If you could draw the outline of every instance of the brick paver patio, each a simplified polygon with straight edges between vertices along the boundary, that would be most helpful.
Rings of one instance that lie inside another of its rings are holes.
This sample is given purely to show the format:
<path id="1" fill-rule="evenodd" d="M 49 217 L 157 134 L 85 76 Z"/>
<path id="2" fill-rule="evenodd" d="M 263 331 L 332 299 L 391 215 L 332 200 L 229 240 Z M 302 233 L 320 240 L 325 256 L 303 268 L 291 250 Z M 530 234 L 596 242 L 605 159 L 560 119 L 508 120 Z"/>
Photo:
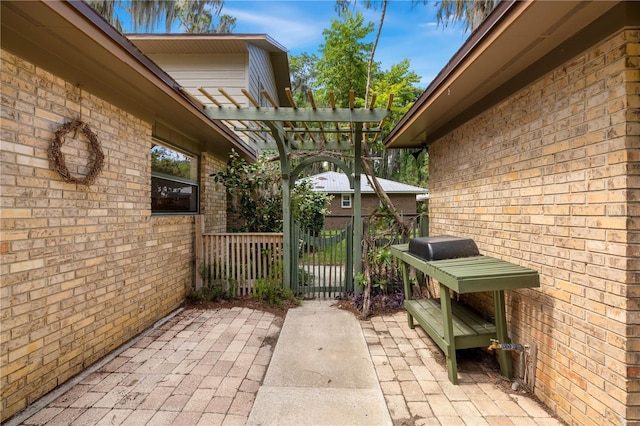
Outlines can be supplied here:
<path id="1" fill-rule="evenodd" d="M 149 331 L 102 367 L 88 374 L 66 392 L 58 396 L 45 406 L 39 408 L 19 424 L 38 425 L 241 425 L 246 423 L 273 352 L 283 320 L 269 313 L 239 307 L 228 309 L 196 310 L 185 309 L 157 328 Z M 417 327 L 414 331 L 408 328 L 404 312 L 360 322 L 378 378 L 394 425 L 561 425 L 536 402 L 526 395 L 505 393 L 493 384 L 495 377 L 483 369 L 460 372 L 460 386 L 454 386 L 448 381 L 446 369 L 434 359 L 433 354 L 440 349 Z"/>

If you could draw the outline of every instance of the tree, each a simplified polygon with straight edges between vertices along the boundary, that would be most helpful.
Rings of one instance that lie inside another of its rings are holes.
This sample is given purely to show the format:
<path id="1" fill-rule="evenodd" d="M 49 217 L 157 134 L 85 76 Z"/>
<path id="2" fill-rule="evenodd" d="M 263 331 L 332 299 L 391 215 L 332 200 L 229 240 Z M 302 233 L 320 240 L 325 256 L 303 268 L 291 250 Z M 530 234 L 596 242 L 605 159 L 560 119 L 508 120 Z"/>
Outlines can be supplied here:
<path id="1" fill-rule="evenodd" d="M 239 156 L 237 152 L 232 151 L 226 167 L 218 173 L 212 175 L 215 182 L 224 185 L 229 200 L 228 211 L 239 216 L 245 222 L 237 231 L 244 232 L 282 232 L 282 185 L 281 174 L 277 163 L 268 160 L 266 156 L 261 156 L 256 163 L 248 163 Z M 327 193 L 313 192 L 310 181 L 304 181 L 295 186 L 292 191 L 291 198 L 292 217 L 299 223 L 302 228 L 317 234 L 324 227 L 324 220 L 331 198 Z"/>
<path id="2" fill-rule="evenodd" d="M 320 48 L 321 57 L 316 64 L 317 77 L 314 85 L 318 90 L 321 99 L 328 99 L 328 91 L 335 91 L 337 107 L 344 108 L 349 106 L 349 90 L 353 89 L 357 98 L 364 99 L 366 88 L 367 66 L 367 58 L 372 47 L 372 43 L 366 43 L 362 41 L 367 35 L 373 31 L 373 23 L 365 24 L 363 14 L 358 12 L 355 16 L 347 11 L 342 14 L 341 20 L 332 19 L 330 28 L 323 31 L 325 42 Z"/>
<path id="3" fill-rule="evenodd" d="M 134 32 L 141 30 L 150 32 L 156 29 L 164 21 L 166 32 L 171 32 L 173 25 L 177 22 L 182 32 L 197 33 L 208 33 L 231 32 L 235 26 L 235 18 L 228 15 L 220 15 L 225 0 L 180 0 L 176 1 L 158 0 L 86 0 L 87 3 L 117 29 L 123 32 L 123 21 L 118 15 L 118 11 L 122 10 L 129 15 Z"/>
<path id="4" fill-rule="evenodd" d="M 225 168 L 219 172 L 212 175 L 215 182 L 224 185 L 228 198 L 229 203 L 227 207 L 228 212 L 236 215 L 242 219 L 244 223 L 237 231 L 242 232 L 282 232 L 282 203 L 281 176 L 277 163 L 267 161 L 266 157 L 261 156 L 256 163 L 248 163 L 233 150 L 229 155 L 229 160 Z"/>
<path id="5" fill-rule="evenodd" d="M 463 21 L 466 25 L 465 30 L 475 30 L 496 6 L 498 0 L 441 0 L 437 2 L 437 15 L 438 23 L 445 26 L 452 22 Z M 427 4 L 429 0 L 422 0 L 423 4 Z"/>
<path id="6" fill-rule="evenodd" d="M 293 189 L 291 195 L 291 209 L 292 216 L 301 228 L 317 236 L 324 227 L 325 220 L 325 216 L 329 214 L 328 206 L 332 198 L 329 194 L 313 191 L 311 181 L 307 179 L 303 179 L 302 181 L 297 183 Z"/>
<path id="7" fill-rule="evenodd" d="M 318 57 L 312 54 L 302 53 L 303 54 L 290 56 L 289 61 L 291 80 L 291 88 L 296 104 L 300 107 L 308 106 L 309 100 L 307 94 L 309 90 L 313 88 L 316 78 L 316 65 L 318 61 Z"/>
<path id="8" fill-rule="evenodd" d="M 185 33 L 227 33 L 232 31 L 235 27 L 236 19 L 228 15 L 220 15 L 223 5 L 223 0 L 183 0 L 176 2 L 177 12 L 177 18 Z M 218 17 L 218 24 L 216 27 L 215 22 L 214 15 Z"/>
<path id="9" fill-rule="evenodd" d="M 374 40 L 367 65 L 367 76 L 364 100 L 365 105 L 367 105 L 369 101 L 371 84 L 372 84 L 374 61 L 377 46 L 380 38 L 388 4 L 388 0 L 372 1 L 374 0 L 366 0 L 363 2 L 366 9 L 376 9 L 380 5 L 381 9 L 381 13 Z M 355 5 L 358 0 L 336 0 L 335 8 L 339 15 L 346 13 L 351 5 Z"/>
<path id="10" fill-rule="evenodd" d="M 407 58 L 396 64 L 392 65 L 391 69 L 382 73 L 372 85 L 372 91 L 377 94 L 379 103 L 387 104 L 390 92 L 394 94 L 394 100 L 392 108 L 383 128 L 383 132 L 388 132 L 401 118 L 409 109 L 420 95 L 423 90 L 416 85 L 420 83 L 420 76 L 410 70 L 410 62 Z M 380 140 L 371 146 L 371 156 L 383 159 L 374 163 L 376 175 L 385 178 L 398 179 L 402 182 L 420 186 L 425 183 L 414 180 L 406 180 L 395 171 L 402 169 L 406 164 L 402 161 L 405 157 L 401 155 L 399 150 L 390 151 L 385 149 Z M 412 161 L 414 157 L 409 157 Z"/>

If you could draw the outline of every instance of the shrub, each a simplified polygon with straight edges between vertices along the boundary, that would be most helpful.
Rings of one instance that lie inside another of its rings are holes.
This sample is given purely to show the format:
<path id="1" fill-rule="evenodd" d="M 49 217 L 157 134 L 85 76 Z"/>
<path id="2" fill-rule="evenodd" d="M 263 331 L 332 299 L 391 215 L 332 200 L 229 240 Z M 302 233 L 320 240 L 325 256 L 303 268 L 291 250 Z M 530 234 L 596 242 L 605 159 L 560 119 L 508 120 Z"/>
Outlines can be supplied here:
<path id="1" fill-rule="evenodd" d="M 283 288 L 282 283 L 273 280 L 263 279 L 258 279 L 254 289 L 254 297 L 259 300 L 266 302 L 273 307 L 282 307 L 284 301 L 294 301 L 298 305 L 298 300 L 296 299 L 292 290 Z"/>
<path id="2" fill-rule="evenodd" d="M 191 288 L 187 294 L 187 299 L 193 301 L 209 301 L 213 302 L 221 300 L 230 300 L 234 298 L 236 285 L 230 280 L 215 279 L 211 268 L 207 267 L 203 267 L 200 274 L 205 284 L 201 289 L 197 290 Z"/>

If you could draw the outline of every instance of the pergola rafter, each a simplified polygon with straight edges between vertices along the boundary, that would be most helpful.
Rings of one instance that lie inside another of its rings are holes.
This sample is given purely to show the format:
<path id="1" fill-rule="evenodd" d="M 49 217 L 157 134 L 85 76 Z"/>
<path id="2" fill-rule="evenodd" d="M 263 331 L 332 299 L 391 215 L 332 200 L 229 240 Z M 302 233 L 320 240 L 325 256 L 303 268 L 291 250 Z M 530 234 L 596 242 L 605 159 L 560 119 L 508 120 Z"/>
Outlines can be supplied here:
<path id="1" fill-rule="evenodd" d="M 285 91 L 292 107 L 281 107 L 263 90 L 261 94 L 270 106 L 261 105 L 247 90 L 241 90 L 251 106 L 243 106 L 223 89 L 218 89 L 219 93 L 234 106 L 225 106 L 203 87 L 198 89 L 213 105 L 203 105 L 204 112 L 213 119 L 220 120 L 236 131 L 245 135 L 261 150 L 277 151 L 281 167 L 283 186 L 283 214 L 284 256 L 283 263 L 284 286 L 291 289 L 292 271 L 292 258 L 295 246 L 292 240 L 292 224 L 290 204 L 290 193 L 301 168 L 292 169 L 291 161 L 295 153 L 304 153 L 306 157 L 303 163 L 310 164 L 315 161 L 326 161 L 327 156 L 341 157 L 348 156 L 353 157 L 353 165 L 340 161 L 336 161 L 352 179 L 354 194 L 354 244 L 353 263 L 355 271 L 361 271 L 362 226 L 360 185 L 362 165 L 362 151 L 363 143 L 373 143 L 380 135 L 382 126 L 390 110 L 393 95 L 385 109 L 375 109 L 375 95 L 367 108 L 355 108 L 355 95 L 352 89 L 349 94 L 350 108 L 336 108 L 335 93 L 329 92 L 330 108 L 321 108 L 317 107 L 312 91 L 308 92 L 311 108 L 298 108 L 289 88 Z"/>

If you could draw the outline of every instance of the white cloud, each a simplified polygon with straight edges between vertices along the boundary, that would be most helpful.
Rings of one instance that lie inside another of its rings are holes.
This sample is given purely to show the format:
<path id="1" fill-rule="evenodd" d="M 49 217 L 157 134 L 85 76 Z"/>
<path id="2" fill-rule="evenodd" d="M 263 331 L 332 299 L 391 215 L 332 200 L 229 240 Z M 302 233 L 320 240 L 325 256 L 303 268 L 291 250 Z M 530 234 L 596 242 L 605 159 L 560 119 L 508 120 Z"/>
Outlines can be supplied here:
<path id="1" fill-rule="evenodd" d="M 325 25 L 323 19 L 319 20 L 311 16 L 306 16 L 296 3 L 284 4 L 278 3 L 272 4 L 260 2 L 254 3 L 257 7 L 252 10 L 233 8 L 233 2 L 229 2 L 230 7 L 226 7 L 223 12 L 233 16 L 237 19 L 237 26 L 234 32 L 247 33 L 266 33 L 289 50 L 297 50 L 312 46 L 308 51 L 315 51 L 322 40 L 322 32 Z"/>

